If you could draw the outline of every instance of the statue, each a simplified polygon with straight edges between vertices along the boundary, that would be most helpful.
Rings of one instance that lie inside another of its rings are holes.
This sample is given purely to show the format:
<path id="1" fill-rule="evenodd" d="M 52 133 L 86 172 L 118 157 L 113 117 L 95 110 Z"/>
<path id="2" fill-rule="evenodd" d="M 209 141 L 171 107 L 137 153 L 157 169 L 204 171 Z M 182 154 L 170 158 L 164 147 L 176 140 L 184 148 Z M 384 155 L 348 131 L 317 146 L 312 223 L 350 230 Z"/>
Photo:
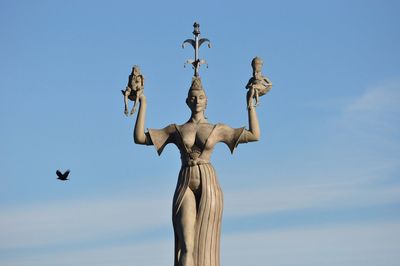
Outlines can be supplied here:
<path id="1" fill-rule="evenodd" d="M 194 45 L 196 57 L 192 62 L 194 69 L 194 75 L 186 99 L 186 103 L 191 112 L 190 118 L 184 124 L 172 124 L 160 129 L 149 129 L 145 132 L 145 122 L 147 106 L 146 97 L 142 92 L 138 99 L 140 103 L 137 118 L 134 129 L 134 143 L 144 145 L 153 145 L 159 156 L 167 144 L 175 144 L 179 150 L 182 163 L 173 199 L 172 216 L 175 240 L 175 247 L 174 266 L 220 266 L 220 238 L 223 203 L 223 195 L 218 180 L 216 172 L 210 161 L 211 155 L 216 144 L 222 142 L 226 144 L 232 153 L 238 144 L 257 141 L 260 137 L 260 130 L 255 106 L 249 105 L 248 111 L 249 129 L 242 128 L 233 128 L 223 123 L 211 124 L 204 115 L 207 105 L 207 97 L 198 73 L 201 60 L 198 59 L 198 46 L 199 25 L 195 23 L 195 37 Z M 251 95 L 250 90 L 247 94 L 247 102 Z"/>
<path id="2" fill-rule="evenodd" d="M 136 109 L 136 107 L 138 100 L 143 93 L 144 87 L 144 77 L 140 72 L 140 68 L 137 66 L 132 66 L 132 71 L 128 79 L 128 83 L 125 90 L 126 91 L 122 90 L 121 91 L 124 96 L 124 102 L 125 106 L 124 111 L 125 115 L 128 116 L 128 99 L 132 101 L 134 101 L 134 105 L 129 115 L 133 115 Z"/>
<path id="3" fill-rule="evenodd" d="M 248 89 L 250 94 L 249 93 L 248 105 L 247 103 L 248 109 L 252 104 L 253 106 L 253 100 L 254 98 L 255 102 L 254 106 L 257 106 L 259 103 L 259 97 L 264 95 L 272 88 L 272 84 L 270 80 L 265 76 L 264 77 L 261 73 L 263 63 L 262 59 L 258 57 L 254 57 L 251 63 L 251 64 L 253 71 L 253 75 L 249 80 L 246 86 L 246 89 Z"/>

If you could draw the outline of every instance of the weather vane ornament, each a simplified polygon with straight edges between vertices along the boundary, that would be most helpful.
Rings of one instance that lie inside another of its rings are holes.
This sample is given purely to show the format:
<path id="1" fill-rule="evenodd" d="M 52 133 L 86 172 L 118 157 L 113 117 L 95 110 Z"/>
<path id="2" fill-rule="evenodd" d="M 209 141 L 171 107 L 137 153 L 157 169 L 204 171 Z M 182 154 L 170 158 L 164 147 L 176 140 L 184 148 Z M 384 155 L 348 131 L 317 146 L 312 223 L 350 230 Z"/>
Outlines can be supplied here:
<path id="1" fill-rule="evenodd" d="M 194 76 L 197 77 L 199 76 L 198 70 L 199 72 L 200 65 L 205 64 L 208 66 L 206 61 L 202 59 L 199 59 L 199 49 L 203 43 L 207 42 L 208 43 L 208 47 L 211 48 L 211 44 L 209 40 L 205 38 L 203 38 L 199 39 L 200 33 L 200 29 L 199 31 L 200 25 L 196 21 L 193 26 L 194 28 L 193 35 L 194 33 L 194 39 L 188 39 L 183 42 L 182 47 L 185 48 L 186 44 L 190 44 L 194 49 L 195 53 L 195 57 L 194 59 L 190 59 L 186 61 L 184 66 L 186 66 L 186 64 L 191 64 L 194 70 Z"/>
<path id="2" fill-rule="evenodd" d="M 175 245 L 174 266 L 220 266 L 220 240 L 223 206 L 223 195 L 216 172 L 210 160 L 216 143 L 225 143 L 232 154 L 239 144 L 258 141 L 260 137 L 260 128 L 256 108 L 258 97 L 263 95 L 271 88 L 272 84 L 268 79 L 261 74 L 262 61 L 258 58 L 252 59 L 253 75 L 246 86 L 248 90 L 246 97 L 248 120 L 248 130 L 244 127 L 234 128 L 222 123 L 212 124 L 204 114 L 207 107 L 207 97 L 199 75 L 199 68 L 201 64 L 206 64 L 205 60 L 199 59 L 199 47 L 210 40 L 200 37 L 199 23 L 194 23 L 194 39 L 185 40 L 183 44 L 191 44 L 195 51 L 195 58 L 186 62 L 192 64 L 194 71 L 191 84 L 187 94 L 186 103 L 190 110 L 190 118 L 182 124 L 170 124 L 165 127 L 156 129 L 150 128 L 145 131 L 147 101 L 143 92 L 144 80 L 138 68 L 134 67 L 130 76 L 127 88 L 123 93 L 125 97 L 125 113 L 128 114 L 127 101 L 129 99 L 140 103 L 134 128 L 134 142 L 141 145 L 154 146 L 159 156 L 168 144 L 174 144 L 180 152 L 181 166 L 173 199 L 172 210 L 172 220 L 174 231 Z M 256 98 L 256 105 L 252 104 Z"/>

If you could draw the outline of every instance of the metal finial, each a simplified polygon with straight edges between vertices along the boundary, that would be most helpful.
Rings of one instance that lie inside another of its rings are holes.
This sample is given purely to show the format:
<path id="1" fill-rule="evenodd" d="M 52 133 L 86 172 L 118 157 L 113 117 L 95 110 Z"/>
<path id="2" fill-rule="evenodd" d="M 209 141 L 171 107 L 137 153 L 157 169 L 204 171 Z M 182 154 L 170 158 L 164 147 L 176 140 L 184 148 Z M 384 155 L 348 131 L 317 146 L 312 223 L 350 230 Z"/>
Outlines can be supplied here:
<path id="1" fill-rule="evenodd" d="M 199 76 L 198 72 L 200 65 L 205 64 L 209 67 L 204 59 L 199 59 L 199 49 L 202 44 L 206 42 L 208 42 L 208 47 L 211 48 L 211 44 L 209 40 L 205 38 L 203 38 L 199 39 L 200 32 L 199 27 L 200 29 L 200 26 L 196 21 L 193 26 L 194 28 L 193 32 L 194 36 L 194 39 L 188 39 L 183 42 L 182 47 L 185 48 L 185 44 L 191 44 L 195 51 L 195 57 L 194 59 L 190 59 L 185 62 L 185 67 L 187 63 L 188 64 L 191 64 L 194 70 L 194 76 L 198 77 Z"/>

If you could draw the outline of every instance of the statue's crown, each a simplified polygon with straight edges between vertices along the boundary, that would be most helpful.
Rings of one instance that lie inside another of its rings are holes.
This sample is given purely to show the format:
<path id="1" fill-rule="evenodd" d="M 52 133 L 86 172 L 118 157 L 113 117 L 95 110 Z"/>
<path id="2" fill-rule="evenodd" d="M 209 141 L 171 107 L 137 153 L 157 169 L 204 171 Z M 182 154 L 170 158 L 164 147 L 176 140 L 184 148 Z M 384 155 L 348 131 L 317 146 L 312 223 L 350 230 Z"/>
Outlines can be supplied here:
<path id="1" fill-rule="evenodd" d="M 190 88 L 189 91 L 196 90 L 204 90 L 202 84 L 200 77 L 193 77 L 192 79 L 192 83 Z"/>

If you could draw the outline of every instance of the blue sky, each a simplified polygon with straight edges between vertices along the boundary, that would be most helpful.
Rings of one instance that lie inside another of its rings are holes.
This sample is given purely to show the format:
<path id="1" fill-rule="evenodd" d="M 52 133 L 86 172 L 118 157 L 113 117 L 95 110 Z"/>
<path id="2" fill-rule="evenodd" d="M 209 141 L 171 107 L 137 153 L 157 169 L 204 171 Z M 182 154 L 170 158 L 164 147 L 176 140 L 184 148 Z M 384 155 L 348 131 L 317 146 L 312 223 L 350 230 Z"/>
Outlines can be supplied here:
<path id="1" fill-rule="evenodd" d="M 224 192 L 225 203 L 221 253 L 221 265 L 264 265 L 396 266 L 400 258 L 400 31 L 399 3 L 394 1 L 202 1 L 196 4 L 187 1 L 0 1 L 0 264 L 36 266 L 103 265 L 167 265 L 173 263 L 173 234 L 171 220 L 171 202 L 180 165 L 178 152 L 174 146 L 168 146 L 160 158 L 153 147 L 135 145 L 131 136 L 135 118 L 123 116 L 123 100 L 120 90 L 124 88 L 132 65 L 139 64 L 146 79 L 145 91 L 148 101 L 147 128 L 159 128 L 171 123 L 184 123 L 190 114 L 184 102 L 193 70 L 182 67 L 185 60 L 194 56 L 191 48 L 181 49 L 181 41 L 191 37 L 193 21 L 199 21 L 203 35 L 212 41 L 212 49 L 202 48 L 199 55 L 208 61 L 210 68 L 201 67 L 200 72 L 209 100 L 207 114 L 211 123 L 223 122 L 234 127 L 246 126 L 245 85 L 251 74 L 250 60 L 256 55 L 264 58 L 264 72 L 274 84 L 271 92 L 262 98 L 258 111 L 262 133 L 261 141 L 239 146 L 232 156 L 225 145 L 216 146 L 212 159 Z M 63 183 L 56 180 L 55 169 L 71 169 L 70 182 Z"/>

